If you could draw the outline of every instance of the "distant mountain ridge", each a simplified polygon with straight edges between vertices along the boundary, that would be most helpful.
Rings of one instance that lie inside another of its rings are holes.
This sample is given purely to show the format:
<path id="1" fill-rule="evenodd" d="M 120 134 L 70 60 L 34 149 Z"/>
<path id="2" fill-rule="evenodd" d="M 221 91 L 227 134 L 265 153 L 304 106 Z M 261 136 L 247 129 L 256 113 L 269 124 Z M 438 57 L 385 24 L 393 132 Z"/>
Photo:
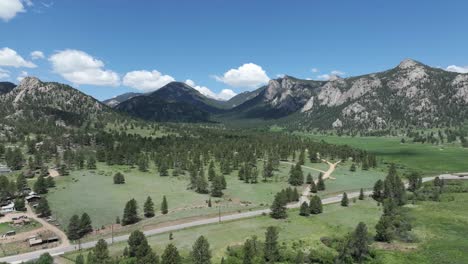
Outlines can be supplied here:
<path id="1" fill-rule="evenodd" d="M 0 82 L 0 95 L 3 94 L 9 93 L 9 92 L 13 90 L 16 86 L 14 83 L 8 82 Z"/>
<path id="2" fill-rule="evenodd" d="M 125 93 L 109 99 L 102 101 L 105 104 L 111 107 L 115 107 L 116 106 L 122 102 L 130 99 L 136 96 L 142 95 L 142 93 L 128 92 L 130 93 Z"/>

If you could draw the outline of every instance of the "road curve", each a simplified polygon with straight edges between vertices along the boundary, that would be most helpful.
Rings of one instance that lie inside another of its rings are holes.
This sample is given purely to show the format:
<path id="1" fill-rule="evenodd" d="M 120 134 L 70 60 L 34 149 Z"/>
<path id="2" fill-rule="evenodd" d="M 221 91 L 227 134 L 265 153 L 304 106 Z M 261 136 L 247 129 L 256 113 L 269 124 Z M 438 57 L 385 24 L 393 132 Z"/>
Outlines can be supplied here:
<path id="1" fill-rule="evenodd" d="M 230 221 L 258 216 L 269 213 L 270 209 L 264 209 L 262 210 L 258 210 L 240 213 L 218 217 L 199 220 L 181 224 L 153 229 L 144 232 L 145 236 L 150 236 L 167 232 L 180 230 L 192 227 L 194 227 L 222 222 Z M 77 245 L 66 245 L 54 248 L 41 250 L 0 258 L 0 262 L 4 262 L 16 264 L 31 260 L 37 259 L 42 253 L 48 253 L 53 256 L 64 255 L 62 254 L 78 250 Z M 336 196 L 322 199 L 322 205 L 331 204 L 340 202 L 342 198 L 341 194 Z M 462 177 L 450 174 L 444 174 L 439 176 L 442 179 L 459 179 L 468 180 L 468 177 Z M 82 243 L 81 248 L 86 249 L 94 247 L 98 241 L 91 241 L 93 242 Z M 129 235 L 121 235 L 123 236 L 114 237 L 114 242 L 128 241 Z M 348 198 L 359 197 L 359 192 L 348 193 Z M 289 208 L 298 208 L 301 203 L 296 203 L 286 206 Z M 426 177 L 422 179 L 424 183 L 432 180 L 436 177 Z M 109 243 L 112 243 L 110 238 L 105 240 Z M 369 191 L 364 193 L 368 195 L 373 192 Z"/>

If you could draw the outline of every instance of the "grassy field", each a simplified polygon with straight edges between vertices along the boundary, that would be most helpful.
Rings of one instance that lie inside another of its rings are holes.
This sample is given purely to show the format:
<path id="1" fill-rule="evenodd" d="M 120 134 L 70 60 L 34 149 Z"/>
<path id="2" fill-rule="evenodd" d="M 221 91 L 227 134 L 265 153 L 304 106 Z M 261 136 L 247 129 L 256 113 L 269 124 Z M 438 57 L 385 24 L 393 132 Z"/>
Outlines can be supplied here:
<path id="1" fill-rule="evenodd" d="M 339 144 L 346 144 L 351 146 L 369 151 L 376 154 L 379 160 L 396 163 L 403 166 L 406 170 L 415 170 L 420 171 L 427 175 L 431 175 L 449 172 L 460 172 L 468 171 L 468 149 L 453 144 L 437 146 L 437 145 L 414 143 L 410 143 L 400 144 L 401 138 L 391 137 L 372 137 L 326 136 L 307 134 L 302 134 L 319 140 L 323 140 L 330 143 Z"/>
<path id="2" fill-rule="evenodd" d="M 274 180 L 268 183 L 248 184 L 239 181 L 236 172 L 226 176 L 228 187 L 223 198 L 212 199 L 214 204 L 213 208 L 208 208 L 206 201 L 209 199 L 209 195 L 199 194 L 187 188 L 189 181 L 188 175 L 175 177 L 161 177 L 155 172 L 155 168 L 151 168 L 150 172 L 141 172 L 135 169 L 129 169 L 125 167 L 113 166 L 111 167 L 100 163 L 97 171 L 73 171 L 70 176 L 56 178 L 56 188 L 52 189 L 47 196 L 54 215 L 63 226 L 67 226 L 69 218 L 74 214 L 80 214 L 86 211 L 91 217 L 96 228 L 114 222 L 117 216 L 122 216 L 124 205 L 129 200 L 135 197 L 141 209 L 147 196 L 151 196 L 158 210 L 164 194 L 166 196 L 169 204 L 170 214 L 156 217 L 153 222 L 167 221 L 187 217 L 213 214 L 219 212 L 215 201 L 219 201 L 223 211 L 235 211 L 253 208 L 264 207 L 271 203 L 275 194 L 289 185 L 287 181 L 289 166 L 282 165 Z M 126 183 L 122 185 L 114 185 L 112 176 L 119 171 L 123 172 L 126 176 Z"/>
<path id="3" fill-rule="evenodd" d="M 14 231 L 17 233 L 25 232 L 33 230 L 41 227 L 42 225 L 39 223 L 31 219 L 29 220 L 31 221 L 29 224 L 21 226 L 10 226 L 10 224 L 8 223 L 0 223 L 0 235 L 4 234 L 9 231 Z"/>
<path id="4" fill-rule="evenodd" d="M 164 234 L 153 236 L 148 238 L 149 242 L 159 255 L 160 255 L 167 244 L 174 243 L 179 249 L 183 256 L 187 256 L 195 240 L 201 235 L 206 236 L 210 243 L 214 259 L 214 263 L 218 263 L 220 259 L 224 254 L 227 246 L 241 244 L 248 238 L 255 235 L 263 241 L 265 231 L 268 226 L 275 226 L 279 227 L 279 232 L 280 240 L 284 242 L 302 239 L 307 247 L 321 247 L 325 248 L 320 241 L 320 237 L 327 236 L 340 235 L 350 231 L 361 221 L 365 222 L 372 232 L 377 221 L 381 213 L 380 209 L 372 200 L 368 199 L 364 201 L 359 201 L 354 204 L 352 202 L 349 208 L 342 207 L 338 205 L 328 205 L 324 207 L 324 213 L 320 215 L 308 217 L 299 216 L 297 210 L 292 210 L 288 211 L 290 217 L 286 220 L 275 220 L 267 216 L 256 217 L 254 218 L 192 228 L 178 231 L 173 233 L 174 240 L 169 241 L 168 234 Z M 110 246 L 111 255 L 117 256 L 122 254 L 124 248 L 127 243 L 118 243 Z M 76 257 L 76 253 L 66 256 L 72 259 Z"/>
<path id="5" fill-rule="evenodd" d="M 395 263 L 410 264 L 414 263 L 429 264 L 444 264 L 467 263 L 468 257 L 468 227 L 468 193 L 459 193 L 457 194 L 442 194 L 442 202 L 423 202 L 411 207 L 410 211 L 410 215 L 413 219 L 412 223 L 414 232 L 421 241 L 417 250 L 408 252 L 394 251 L 383 251 L 378 254 L 382 256 L 383 263 Z M 468 182 L 463 183 L 468 187 Z"/>

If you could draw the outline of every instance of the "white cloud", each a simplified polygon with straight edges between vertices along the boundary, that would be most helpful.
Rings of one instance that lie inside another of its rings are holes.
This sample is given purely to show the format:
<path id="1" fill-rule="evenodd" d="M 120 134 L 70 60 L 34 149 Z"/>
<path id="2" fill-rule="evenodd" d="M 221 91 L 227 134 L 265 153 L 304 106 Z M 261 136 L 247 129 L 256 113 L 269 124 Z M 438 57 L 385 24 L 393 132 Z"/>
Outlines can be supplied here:
<path id="1" fill-rule="evenodd" d="M 172 76 L 166 75 L 161 74 L 159 71 L 155 70 L 151 71 L 141 70 L 139 71 L 133 71 L 129 72 L 124 76 L 123 80 L 123 84 L 130 87 L 144 91 L 150 91 L 158 89 L 171 82 L 176 81 Z"/>
<path id="2" fill-rule="evenodd" d="M 317 79 L 322 80 L 326 80 L 326 81 L 330 80 L 334 80 L 338 78 L 339 77 L 346 75 L 346 73 L 338 70 L 334 70 L 327 74 L 322 74 L 317 76 Z"/>
<path id="3" fill-rule="evenodd" d="M 22 67 L 33 68 L 37 67 L 33 62 L 27 61 L 22 57 L 14 50 L 11 49 L 7 47 L 0 49 L 0 66 L 9 66 L 19 68 L 17 67 Z"/>
<path id="4" fill-rule="evenodd" d="M 0 68 L 0 79 L 6 79 L 10 77 L 10 72 L 6 70 Z"/>
<path id="5" fill-rule="evenodd" d="M 30 53 L 30 55 L 33 60 L 40 59 L 44 59 L 45 57 L 43 52 L 41 51 L 34 51 Z"/>
<path id="6" fill-rule="evenodd" d="M 228 100 L 234 96 L 237 95 L 235 92 L 230 89 L 224 89 L 219 93 L 217 94 L 209 89 L 208 87 L 204 86 L 200 86 L 196 85 L 194 81 L 188 79 L 184 82 L 188 85 L 192 87 L 198 91 L 202 94 L 208 97 L 219 100 Z"/>
<path id="7" fill-rule="evenodd" d="M 446 70 L 451 72 L 464 73 L 468 73 L 468 66 L 463 66 L 451 65 L 447 67 Z"/>
<path id="8" fill-rule="evenodd" d="M 20 82 L 26 77 L 28 76 L 28 72 L 24 71 L 21 71 L 21 72 L 17 78 L 17 81 Z"/>
<path id="9" fill-rule="evenodd" d="M 312 73 L 316 73 L 320 71 L 319 70 L 318 68 L 312 68 L 311 71 Z"/>
<path id="10" fill-rule="evenodd" d="M 18 13 L 22 12 L 26 12 L 25 11 L 22 1 L 18 0 L 0 0 L 0 18 L 4 20 L 6 22 L 10 20 L 15 17 Z"/>
<path id="11" fill-rule="evenodd" d="M 215 79 L 219 81 L 227 84 L 234 87 L 240 87 L 255 88 L 262 84 L 268 83 L 269 79 L 266 73 L 262 68 L 262 67 L 253 63 L 246 63 L 236 69 L 231 69 L 222 76 L 215 76 Z"/>
<path id="12" fill-rule="evenodd" d="M 32 6 L 35 4 L 31 1 L 33 0 L 23 0 L 24 3 L 28 6 Z"/>
<path id="13" fill-rule="evenodd" d="M 61 75 L 65 79 L 77 85 L 84 84 L 103 86 L 118 86 L 120 83 L 120 79 L 117 73 L 113 72 L 114 71 L 104 69 L 104 63 L 100 60 L 94 58 L 90 55 L 82 51 L 76 50 L 64 50 L 56 53 L 48 59 L 52 63 L 53 71 Z"/>

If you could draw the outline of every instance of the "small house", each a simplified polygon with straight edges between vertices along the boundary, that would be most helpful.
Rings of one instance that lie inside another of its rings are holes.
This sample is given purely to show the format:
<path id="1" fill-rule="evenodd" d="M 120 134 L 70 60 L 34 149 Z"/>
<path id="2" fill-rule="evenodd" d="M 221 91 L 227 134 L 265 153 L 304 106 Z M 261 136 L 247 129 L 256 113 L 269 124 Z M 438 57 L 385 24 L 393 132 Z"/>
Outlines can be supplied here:
<path id="1" fill-rule="evenodd" d="M 33 195 L 29 195 L 25 198 L 28 203 L 35 203 L 40 202 L 38 201 L 42 198 L 39 195 L 35 194 Z"/>
<path id="2" fill-rule="evenodd" d="M 7 213 L 14 212 L 15 210 L 15 206 L 13 202 L 10 203 L 10 204 L 3 206 L 0 208 L 0 213 L 4 214 Z"/>
<path id="3" fill-rule="evenodd" d="M 42 239 L 34 238 L 31 239 L 30 238 L 28 242 L 30 247 L 37 246 L 37 245 L 41 245 L 43 243 Z"/>

